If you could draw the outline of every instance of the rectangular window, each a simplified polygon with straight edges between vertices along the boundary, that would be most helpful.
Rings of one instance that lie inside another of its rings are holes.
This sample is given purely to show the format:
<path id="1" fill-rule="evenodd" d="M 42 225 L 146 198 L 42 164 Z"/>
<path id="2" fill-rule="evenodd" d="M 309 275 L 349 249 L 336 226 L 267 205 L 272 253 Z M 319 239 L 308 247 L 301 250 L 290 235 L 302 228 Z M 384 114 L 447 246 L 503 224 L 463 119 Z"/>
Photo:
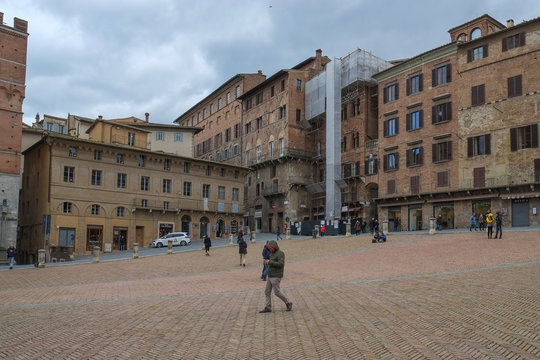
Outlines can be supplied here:
<path id="1" fill-rule="evenodd" d="M 516 151 L 521 149 L 532 148 L 538 148 L 538 124 L 531 125 L 525 126 L 510 129 L 511 145 L 511 151 Z"/>
<path id="2" fill-rule="evenodd" d="M 207 176 L 211 176 L 211 171 L 212 167 L 209 165 L 207 165 L 205 169 L 205 175 Z"/>
<path id="3" fill-rule="evenodd" d="M 175 132 L 174 135 L 174 142 L 183 142 L 183 133 L 179 132 Z"/>
<path id="4" fill-rule="evenodd" d="M 246 165 L 250 165 L 251 160 L 250 157 L 250 150 L 247 150 L 246 153 Z"/>
<path id="5" fill-rule="evenodd" d="M 116 163 L 120 164 L 124 164 L 125 162 L 125 155 L 123 154 L 117 154 L 116 157 Z"/>
<path id="6" fill-rule="evenodd" d="M 279 146 L 280 156 L 284 156 L 284 140 L 285 139 L 281 138 L 279 140 Z"/>
<path id="7" fill-rule="evenodd" d="M 100 210 L 100 206 L 97 204 L 92 204 L 91 209 L 91 214 L 94 215 L 99 215 Z"/>
<path id="8" fill-rule="evenodd" d="M 231 100 L 231 93 L 229 92 L 227 92 L 226 97 L 226 104 L 230 104 Z M 238 90 L 238 87 L 237 88 Z M 237 96 L 238 98 L 238 95 Z"/>
<path id="9" fill-rule="evenodd" d="M 125 213 L 125 208 L 120 206 L 121 207 L 117 207 L 117 217 L 124 217 Z"/>
<path id="10" fill-rule="evenodd" d="M 94 160 L 98 161 L 102 159 L 102 151 L 98 150 L 95 150 L 94 153 Z"/>
<path id="11" fill-rule="evenodd" d="M 240 124 L 235 124 L 234 127 L 234 137 L 235 139 L 239 137 L 240 135 Z"/>
<path id="12" fill-rule="evenodd" d="M 141 202 L 141 207 L 143 208 L 147 208 L 148 206 L 148 200 L 146 199 L 142 199 Z"/>
<path id="13" fill-rule="evenodd" d="M 73 167 L 66 167 L 68 166 L 64 167 L 64 182 L 69 182 L 73 183 L 74 181 L 74 172 L 75 168 Z"/>
<path id="14" fill-rule="evenodd" d="M 396 192 L 396 181 L 395 179 L 391 179 L 387 181 L 387 194 L 395 194 Z"/>
<path id="15" fill-rule="evenodd" d="M 219 111 L 222 107 L 222 100 L 220 97 L 218 100 L 218 109 Z"/>
<path id="16" fill-rule="evenodd" d="M 273 158 L 274 154 L 274 143 L 272 140 L 269 144 L 269 154 L 270 158 Z"/>
<path id="17" fill-rule="evenodd" d="M 471 89 L 471 106 L 479 106 L 485 104 L 485 86 L 486 85 L 482 84 L 481 85 L 473 86 Z"/>
<path id="18" fill-rule="evenodd" d="M 301 91 L 302 87 L 302 81 L 299 79 L 297 79 L 296 82 L 296 89 L 297 91 Z"/>
<path id="19" fill-rule="evenodd" d="M 441 66 L 437 67 L 432 70 L 432 85 L 433 87 L 437 86 L 451 82 L 451 64 Z"/>
<path id="20" fill-rule="evenodd" d="M 101 177 L 102 171 L 98 170 L 92 170 L 91 180 L 91 184 L 93 185 L 97 185 L 97 186 L 101 185 Z"/>
<path id="21" fill-rule="evenodd" d="M 283 107 L 279 107 L 279 119 L 287 118 L 286 117 L 286 105 L 281 106 Z"/>
<path id="22" fill-rule="evenodd" d="M 169 209 L 169 207 L 170 203 L 168 201 L 164 201 L 163 204 L 163 209 L 165 210 Z"/>
<path id="23" fill-rule="evenodd" d="M 399 90 L 398 83 L 394 83 L 394 84 L 389 85 L 384 88 L 384 103 L 386 103 L 400 99 L 399 98 Z"/>
<path id="24" fill-rule="evenodd" d="M 223 186 L 218 186 L 218 199 L 220 200 L 224 200 L 225 198 L 225 187 Z"/>
<path id="25" fill-rule="evenodd" d="M 540 158 L 536 158 L 538 159 L 534 159 L 534 172 L 535 176 L 534 177 L 536 183 L 540 182 Z"/>
<path id="26" fill-rule="evenodd" d="M 437 187 L 448 187 L 449 185 L 449 171 L 444 171 L 440 172 L 437 172 Z"/>
<path id="27" fill-rule="evenodd" d="M 210 185 L 206 184 L 203 184 L 203 190 L 202 192 L 203 198 L 207 198 L 207 200 L 210 196 Z"/>
<path id="28" fill-rule="evenodd" d="M 479 168 L 474 168 L 473 171 L 473 187 L 476 188 L 481 188 L 485 187 L 485 170 L 484 166 Z"/>
<path id="29" fill-rule="evenodd" d="M 134 146 L 135 144 L 135 133 L 133 133 L 129 132 L 128 135 L 128 145 L 130 146 Z"/>
<path id="30" fill-rule="evenodd" d="M 490 134 L 483 135 L 474 137 L 469 137 L 467 140 L 467 149 L 468 157 L 472 157 L 474 156 L 490 154 Z"/>
<path id="31" fill-rule="evenodd" d="M 166 193 L 171 193 L 171 187 L 172 181 L 169 179 L 163 179 L 163 192 Z"/>
<path id="32" fill-rule="evenodd" d="M 261 146 L 259 146 L 261 145 L 257 146 L 256 150 L 257 162 L 260 162 L 261 160 Z"/>
<path id="33" fill-rule="evenodd" d="M 183 185 L 183 195 L 186 196 L 191 196 L 191 182 L 184 182 Z"/>
<path id="34" fill-rule="evenodd" d="M 150 187 L 149 181 L 150 183 L 150 178 L 145 176 L 141 176 L 141 183 L 140 190 L 145 191 L 149 191 L 149 185 Z"/>
<path id="35" fill-rule="evenodd" d="M 145 167 L 145 155 L 139 155 L 138 160 L 138 166 L 141 167 Z"/>
<path id="36" fill-rule="evenodd" d="M 238 144 L 235 144 L 232 149 L 232 154 L 233 156 L 237 156 L 239 152 L 238 149 L 239 149 Z"/>
<path id="37" fill-rule="evenodd" d="M 127 174 L 119 173 L 117 175 L 117 188 L 126 188 L 127 176 Z"/>
<path id="38" fill-rule="evenodd" d="M 236 98 L 240 97 L 241 93 L 241 90 L 239 85 L 237 86 L 236 87 Z"/>
<path id="39" fill-rule="evenodd" d="M 165 133 L 162 131 L 158 131 L 155 133 L 156 137 L 156 141 L 165 141 Z"/>
<path id="40" fill-rule="evenodd" d="M 245 126 L 245 134 L 247 134 L 251 133 L 251 122 L 248 122 Z"/>
<path id="41" fill-rule="evenodd" d="M 239 189 L 237 188 L 233 188 L 232 191 L 232 201 L 239 201 Z"/>
<path id="42" fill-rule="evenodd" d="M 432 124 L 437 124 L 446 122 L 451 120 L 452 116 L 452 103 L 450 102 L 445 102 L 447 103 L 438 104 L 432 107 Z"/>
<path id="43" fill-rule="evenodd" d="M 517 47 L 524 46 L 525 44 L 525 33 L 519 33 L 502 39 L 502 51 L 506 51 Z"/>
<path id="44" fill-rule="evenodd" d="M 376 158 L 374 158 L 366 160 L 365 165 L 365 174 L 368 175 L 372 175 L 377 174 L 378 166 L 378 162 Z"/>
<path id="45" fill-rule="evenodd" d="M 410 95 L 415 94 L 422 91 L 423 89 L 423 74 L 419 74 L 411 77 L 407 79 L 406 85 L 406 89 L 407 95 Z"/>
<path id="46" fill-rule="evenodd" d="M 301 109 L 296 109 L 296 121 L 299 122 L 301 121 Z"/>
<path id="47" fill-rule="evenodd" d="M 397 153 L 391 153 L 389 154 L 385 154 L 384 157 L 383 169 L 386 171 L 397 170 L 399 167 L 399 154 Z"/>
<path id="48" fill-rule="evenodd" d="M 446 142 L 436 143 L 432 145 L 432 160 L 434 163 L 439 162 L 448 161 L 452 159 L 452 144 L 451 140 Z"/>
<path id="49" fill-rule="evenodd" d="M 419 194 L 420 190 L 420 175 L 410 176 L 410 186 L 411 194 Z"/>
<path id="50" fill-rule="evenodd" d="M 467 58 L 468 62 L 471 62 L 479 60 L 488 56 L 488 45 L 486 44 L 468 50 Z"/>
<path id="51" fill-rule="evenodd" d="M 384 137 L 389 137 L 397 135 L 399 132 L 399 120 L 396 116 L 396 118 L 389 119 L 384 122 Z"/>
<path id="52" fill-rule="evenodd" d="M 273 86 L 272 85 L 270 91 L 270 95 L 272 98 L 275 94 L 275 87 Z"/>
<path id="53" fill-rule="evenodd" d="M 209 107 L 210 111 L 209 109 L 210 112 L 210 114 L 211 116 L 214 112 L 214 104 L 210 104 L 210 109 Z"/>
<path id="54" fill-rule="evenodd" d="M 407 163 L 407 167 L 419 166 L 423 164 L 423 147 L 414 147 L 416 148 L 412 148 L 407 151 L 407 160 L 406 158 Z"/>
<path id="55" fill-rule="evenodd" d="M 68 202 L 64 202 L 63 205 L 63 213 L 72 213 L 72 203 Z"/>
<path id="56" fill-rule="evenodd" d="M 170 171 L 171 160 L 169 159 L 164 159 L 164 163 L 163 161 L 164 166 L 164 170 L 169 171 Z"/>
<path id="57" fill-rule="evenodd" d="M 522 94 L 522 75 L 516 75 L 518 76 L 511 77 L 507 79 L 507 83 L 508 95 L 509 98 L 519 96 L 523 95 Z"/>
<path id="58" fill-rule="evenodd" d="M 262 117 L 260 117 L 256 119 L 257 129 L 262 129 L 263 126 Z"/>
<path id="59" fill-rule="evenodd" d="M 78 153 L 78 148 L 73 146 L 69 146 L 69 157 L 77 157 Z"/>
<path id="60" fill-rule="evenodd" d="M 423 110 L 414 111 L 414 112 L 406 114 L 406 125 L 407 131 L 410 131 L 419 129 L 423 127 Z"/>
<path id="61" fill-rule="evenodd" d="M 256 100 L 256 105 L 258 105 L 262 103 L 263 101 L 263 94 L 262 92 L 257 94 L 256 93 L 255 102 Z"/>
<path id="62" fill-rule="evenodd" d="M 229 128 L 228 127 L 225 131 L 225 142 L 227 142 L 231 140 L 231 129 Z"/>
<path id="63" fill-rule="evenodd" d="M 184 173 L 186 173 L 186 174 L 190 172 L 190 164 L 189 162 L 185 162 L 184 165 Z"/>
<path id="64" fill-rule="evenodd" d="M 285 80 L 281 80 L 281 91 L 285 91 Z"/>

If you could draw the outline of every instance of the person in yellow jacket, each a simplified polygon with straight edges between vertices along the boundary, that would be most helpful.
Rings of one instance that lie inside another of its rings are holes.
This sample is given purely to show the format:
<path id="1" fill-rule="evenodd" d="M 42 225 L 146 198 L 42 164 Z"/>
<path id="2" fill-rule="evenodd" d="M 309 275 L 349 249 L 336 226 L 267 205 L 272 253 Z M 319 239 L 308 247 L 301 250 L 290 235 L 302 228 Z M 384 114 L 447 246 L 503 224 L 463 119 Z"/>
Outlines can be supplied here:
<path id="1" fill-rule="evenodd" d="M 491 211 L 492 210 L 488 210 L 488 214 L 486 216 L 487 227 L 488 239 L 491 239 L 492 237 L 494 221 L 494 216 Z"/>

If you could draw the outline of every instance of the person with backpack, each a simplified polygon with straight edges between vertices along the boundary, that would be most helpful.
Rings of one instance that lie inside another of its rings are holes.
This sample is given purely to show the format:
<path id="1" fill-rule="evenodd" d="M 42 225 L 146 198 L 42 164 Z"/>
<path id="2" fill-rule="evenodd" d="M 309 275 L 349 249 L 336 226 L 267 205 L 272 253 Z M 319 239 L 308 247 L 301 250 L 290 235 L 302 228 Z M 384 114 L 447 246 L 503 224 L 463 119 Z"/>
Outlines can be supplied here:
<path id="1" fill-rule="evenodd" d="M 206 256 L 210 256 L 209 252 L 211 245 L 211 241 L 209 236 L 207 234 L 204 238 L 204 244 L 205 248 Z"/>
<path id="2" fill-rule="evenodd" d="M 247 251 L 247 244 L 243 238 L 243 236 L 239 236 L 238 238 L 238 242 L 240 259 L 240 266 L 246 267 L 245 266 Z"/>
<path id="3" fill-rule="evenodd" d="M 10 245 L 6 251 L 9 262 L 10 269 L 13 269 L 14 263 L 15 263 L 15 259 L 17 254 L 17 251 L 12 243 Z"/>
<path id="4" fill-rule="evenodd" d="M 498 235 L 500 240 L 502 237 L 502 223 L 503 217 L 501 213 L 500 212 L 496 212 L 495 220 L 496 226 L 496 232 L 495 237 L 496 239 Z"/>
<path id="5" fill-rule="evenodd" d="M 263 281 L 266 281 L 268 272 L 268 265 L 266 261 L 270 259 L 271 253 L 267 246 L 268 244 L 268 240 L 265 245 L 264 244 L 262 252 L 263 262 L 263 267 L 262 271 L 261 278 Z"/>
<path id="6" fill-rule="evenodd" d="M 488 210 L 488 213 L 486 217 L 487 227 L 488 239 L 491 239 L 493 234 L 493 224 L 495 220 L 491 210 Z"/>
<path id="7" fill-rule="evenodd" d="M 268 266 L 268 277 L 265 289 L 265 308 L 258 313 L 267 313 L 272 312 L 271 296 L 272 292 L 286 304 L 286 311 L 291 311 L 293 304 L 285 294 L 280 290 L 280 282 L 283 277 L 285 261 L 285 256 L 284 252 L 280 250 L 277 241 L 273 240 L 266 245 L 271 253 L 270 259 L 264 261 Z"/>

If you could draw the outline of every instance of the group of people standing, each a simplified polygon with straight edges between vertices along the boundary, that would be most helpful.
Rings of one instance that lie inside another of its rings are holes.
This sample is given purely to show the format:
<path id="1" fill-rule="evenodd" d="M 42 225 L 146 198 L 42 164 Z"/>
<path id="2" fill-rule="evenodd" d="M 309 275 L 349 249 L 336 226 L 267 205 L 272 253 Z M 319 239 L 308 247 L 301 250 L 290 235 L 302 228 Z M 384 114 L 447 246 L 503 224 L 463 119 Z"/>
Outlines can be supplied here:
<path id="1" fill-rule="evenodd" d="M 489 209 L 485 216 L 481 214 L 477 217 L 474 211 L 470 217 L 470 231 L 479 231 L 477 230 L 484 231 L 487 224 L 487 231 L 488 239 L 493 238 L 493 226 L 495 225 L 496 229 L 495 238 L 502 238 L 502 228 L 503 216 L 498 210 L 494 217 L 493 213 Z"/>

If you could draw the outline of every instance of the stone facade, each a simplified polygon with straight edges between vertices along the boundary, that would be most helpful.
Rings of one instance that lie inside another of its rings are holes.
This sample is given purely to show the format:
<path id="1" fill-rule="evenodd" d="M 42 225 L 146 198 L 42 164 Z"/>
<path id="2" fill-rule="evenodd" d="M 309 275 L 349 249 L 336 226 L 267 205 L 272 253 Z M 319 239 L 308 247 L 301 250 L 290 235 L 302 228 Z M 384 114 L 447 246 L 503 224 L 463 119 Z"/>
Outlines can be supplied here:
<path id="1" fill-rule="evenodd" d="M 28 28 L 27 21 L 18 18 L 14 19 L 13 28 L 4 24 L 4 14 L 0 12 L 0 43 L 2 47 L 0 54 L 0 262 L 6 262 L 5 250 L 11 243 L 16 244 L 17 238 L 17 233 L 20 179 L 22 133 L 22 106 L 25 96 L 26 67 Z"/>

